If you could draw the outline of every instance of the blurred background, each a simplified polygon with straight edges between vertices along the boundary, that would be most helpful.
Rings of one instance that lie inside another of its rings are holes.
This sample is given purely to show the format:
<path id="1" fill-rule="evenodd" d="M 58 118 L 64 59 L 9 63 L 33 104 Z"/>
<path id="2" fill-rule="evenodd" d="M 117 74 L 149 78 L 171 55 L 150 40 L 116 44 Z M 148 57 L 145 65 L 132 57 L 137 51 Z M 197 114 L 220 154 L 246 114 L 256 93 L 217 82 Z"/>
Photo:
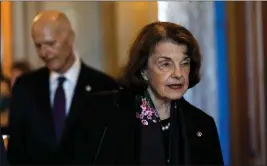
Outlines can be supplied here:
<path id="1" fill-rule="evenodd" d="M 267 66 L 267 3 L 258 1 L 234 2 L 230 1 L 224 2 L 196 2 L 153 1 L 147 2 L 99 1 L 77 2 L 54 2 L 50 1 L 42 2 L 29 2 L 1 1 L 1 68 L 0 123 L 3 128 L 8 125 L 8 105 L 12 84 L 16 77 L 30 69 L 37 69 L 43 65 L 37 55 L 31 37 L 31 26 L 32 20 L 37 13 L 43 10 L 52 9 L 63 11 L 71 21 L 76 34 L 76 49 L 85 63 L 114 77 L 118 76 L 120 66 L 126 62 L 129 46 L 138 32 L 144 25 L 157 20 L 177 23 L 189 29 L 198 40 L 203 57 L 202 74 L 202 80 L 197 86 L 189 90 L 185 95 L 186 99 L 212 116 L 215 120 L 218 128 L 224 159 L 226 165 L 265 165 L 267 156 L 266 135 L 267 131 L 266 110 L 267 74 L 266 70 Z"/>

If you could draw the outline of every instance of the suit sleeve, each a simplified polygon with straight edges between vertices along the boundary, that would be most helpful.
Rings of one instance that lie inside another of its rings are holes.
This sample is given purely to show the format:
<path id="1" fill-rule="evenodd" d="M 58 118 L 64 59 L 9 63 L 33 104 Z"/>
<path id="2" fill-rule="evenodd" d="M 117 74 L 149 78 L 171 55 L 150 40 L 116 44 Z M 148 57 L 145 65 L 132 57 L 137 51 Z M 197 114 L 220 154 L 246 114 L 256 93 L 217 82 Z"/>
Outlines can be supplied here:
<path id="1" fill-rule="evenodd" d="M 211 122 L 210 127 L 211 125 L 210 131 L 211 129 L 211 140 L 210 144 L 211 143 L 209 147 L 210 147 L 209 154 L 209 156 L 208 156 L 211 161 L 211 164 L 216 165 L 224 165 L 223 157 L 220 143 L 217 129 L 214 119 L 212 119 Z"/>
<path id="2" fill-rule="evenodd" d="M 6 153 L 3 140 L 1 132 L 1 129 L 0 131 L 0 166 L 3 166 L 7 165 Z"/>
<path id="3" fill-rule="evenodd" d="M 23 135 L 23 122 L 22 124 L 23 116 L 22 118 L 23 113 L 22 113 L 24 109 L 28 109 L 27 108 L 25 101 L 25 86 L 24 88 L 20 78 L 16 82 L 13 88 L 12 92 L 12 96 L 10 108 L 9 119 L 9 139 L 7 155 L 8 160 L 10 164 L 22 164 L 24 156 L 25 156 L 26 150 L 24 146 L 26 143 L 25 139 L 25 135 Z"/>

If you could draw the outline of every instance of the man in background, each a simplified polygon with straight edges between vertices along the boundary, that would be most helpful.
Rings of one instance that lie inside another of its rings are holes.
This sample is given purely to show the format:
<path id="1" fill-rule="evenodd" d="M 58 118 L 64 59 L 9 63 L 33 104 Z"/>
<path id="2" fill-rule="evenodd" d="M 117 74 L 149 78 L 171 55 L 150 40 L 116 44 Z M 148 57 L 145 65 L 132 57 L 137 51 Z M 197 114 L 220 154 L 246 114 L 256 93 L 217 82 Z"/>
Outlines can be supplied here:
<path id="1" fill-rule="evenodd" d="M 1 86 L 0 99 L 0 125 L 2 130 L 2 134 L 7 136 L 9 135 L 8 130 L 8 121 L 9 109 L 11 97 L 11 93 L 12 87 L 17 78 L 23 74 L 30 72 L 30 68 L 29 64 L 25 61 L 17 61 L 12 64 L 11 73 L 11 79 L 8 78 L 0 74 L 0 82 Z"/>
<path id="2" fill-rule="evenodd" d="M 70 22 L 65 14 L 57 11 L 43 11 L 34 18 L 32 26 L 32 36 L 38 55 L 47 66 L 18 78 L 13 88 L 10 112 L 9 131 L 10 135 L 8 147 L 8 159 L 10 164 L 20 165 L 25 164 L 27 165 L 32 164 L 36 165 L 45 164 L 49 165 L 54 164 L 60 164 L 61 155 L 58 149 L 69 145 L 64 140 L 70 130 L 75 130 L 75 122 L 78 122 L 77 116 L 80 111 L 91 111 L 86 109 L 86 96 L 91 93 L 99 91 L 118 89 L 117 83 L 110 77 L 105 74 L 100 72 L 85 65 L 74 50 L 74 43 L 75 35 Z"/>

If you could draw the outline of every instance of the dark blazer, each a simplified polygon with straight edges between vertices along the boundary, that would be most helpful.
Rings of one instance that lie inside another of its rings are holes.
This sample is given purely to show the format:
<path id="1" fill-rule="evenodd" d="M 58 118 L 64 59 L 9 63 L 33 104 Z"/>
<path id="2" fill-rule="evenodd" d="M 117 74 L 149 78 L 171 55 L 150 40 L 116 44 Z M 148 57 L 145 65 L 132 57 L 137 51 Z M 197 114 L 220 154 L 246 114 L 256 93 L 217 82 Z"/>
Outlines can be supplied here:
<path id="1" fill-rule="evenodd" d="M 8 150 L 8 159 L 10 164 L 22 165 L 23 164 L 34 164 L 38 165 L 43 164 L 58 164 L 58 158 L 60 157 L 60 153 L 58 153 L 58 149 L 63 146 L 68 146 L 68 144 L 57 143 L 53 122 L 52 111 L 50 107 L 49 80 L 49 70 L 46 68 L 42 68 L 38 70 L 23 76 L 19 78 L 13 88 L 10 112 L 9 130 L 10 136 Z M 82 103 L 87 102 L 85 99 L 88 94 L 99 91 L 117 89 L 117 84 L 113 79 L 102 73 L 89 67 L 82 63 L 82 65 L 80 73 L 73 97 L 69 114 L 66 119 L 65 130 L 64 128 L 62 140 L 69 131 L 77 119 L 78 112 L 83 110 Z M 90 92 L 86 91 L 86 85 L 90 85 L 92 89 Z"/>
<path id="2" fill-rule="evenodd" d="M 6 153 L 3 140 L 1 130 L 0 131 L 0 166 L 6 166 L 8 164 L 7 161 L 6 157 Z"/>
<path id="3" fill-rule="evenodd" d="M 76 130 L 74 130 L 72 142 L 68 147 L 65 147 L 64 152 L 69 164 L 81 164 L 85 165 L 98 164 L 103 164 L 108 165 L 119 164 L 134 165 L 138 164 L 137 158 L 140 153 L 138 150 L 140 146 L 140 121 L 136 121 L 136 111 L 140 106 L 135 104 L 135 99 L 136 93 L 128 90 L 119 90 L 121 91 L 103 92 L 90 97 L 87 104 L 90 102 L 90 111 L 84 112 L 81 116 L 79 123 L 76 124 Z M 185 137 L 187 141 L 187 163 L 194 165 L 223 165 L 223 160 L 215 122 L 212 117 L 190 104 L 182 98 L 180 103 L 181 103 L 183 118 L 183 126 L 186 132 Z M 202 136 L 198 138 L 197 133 L 202 131 Z"/>

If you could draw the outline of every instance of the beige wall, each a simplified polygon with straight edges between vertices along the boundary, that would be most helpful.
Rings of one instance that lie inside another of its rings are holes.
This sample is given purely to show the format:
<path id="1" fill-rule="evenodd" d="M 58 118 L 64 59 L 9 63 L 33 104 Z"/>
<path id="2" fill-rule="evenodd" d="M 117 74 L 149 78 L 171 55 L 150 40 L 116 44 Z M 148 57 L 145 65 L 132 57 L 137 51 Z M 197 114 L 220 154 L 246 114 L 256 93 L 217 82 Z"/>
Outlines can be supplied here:
<path id="1" fill-rule="evenodd" d="M 143 26 L 154 21 L 157 21 L 157 2 L 102 2 L 101 5 L 103 39 L 104 46 L 105 44 L 104 54 L 108 56 L 107 58 L 108 62 L 106 64 L 108 69 L 108 73 L 114 76 L 118 75 L 120 71 L 120 67 L 126 63 L 127 59 L 127 54 L 130 46 L 134 38 Z"/>
<path id="2" fill-rule="evenodd" d="M 118 54 L 118 60 L 119 64 L 124 64 L 127 57 L 127 52 L 130 45 L 134 39 L 135 37 L 142 27 L 149 23 L 157 20 L 157 2 L 116 2 L 116 9 L 117 27 L 116 32 L 118 36 L 118 45 L 119 49 Z"/>

